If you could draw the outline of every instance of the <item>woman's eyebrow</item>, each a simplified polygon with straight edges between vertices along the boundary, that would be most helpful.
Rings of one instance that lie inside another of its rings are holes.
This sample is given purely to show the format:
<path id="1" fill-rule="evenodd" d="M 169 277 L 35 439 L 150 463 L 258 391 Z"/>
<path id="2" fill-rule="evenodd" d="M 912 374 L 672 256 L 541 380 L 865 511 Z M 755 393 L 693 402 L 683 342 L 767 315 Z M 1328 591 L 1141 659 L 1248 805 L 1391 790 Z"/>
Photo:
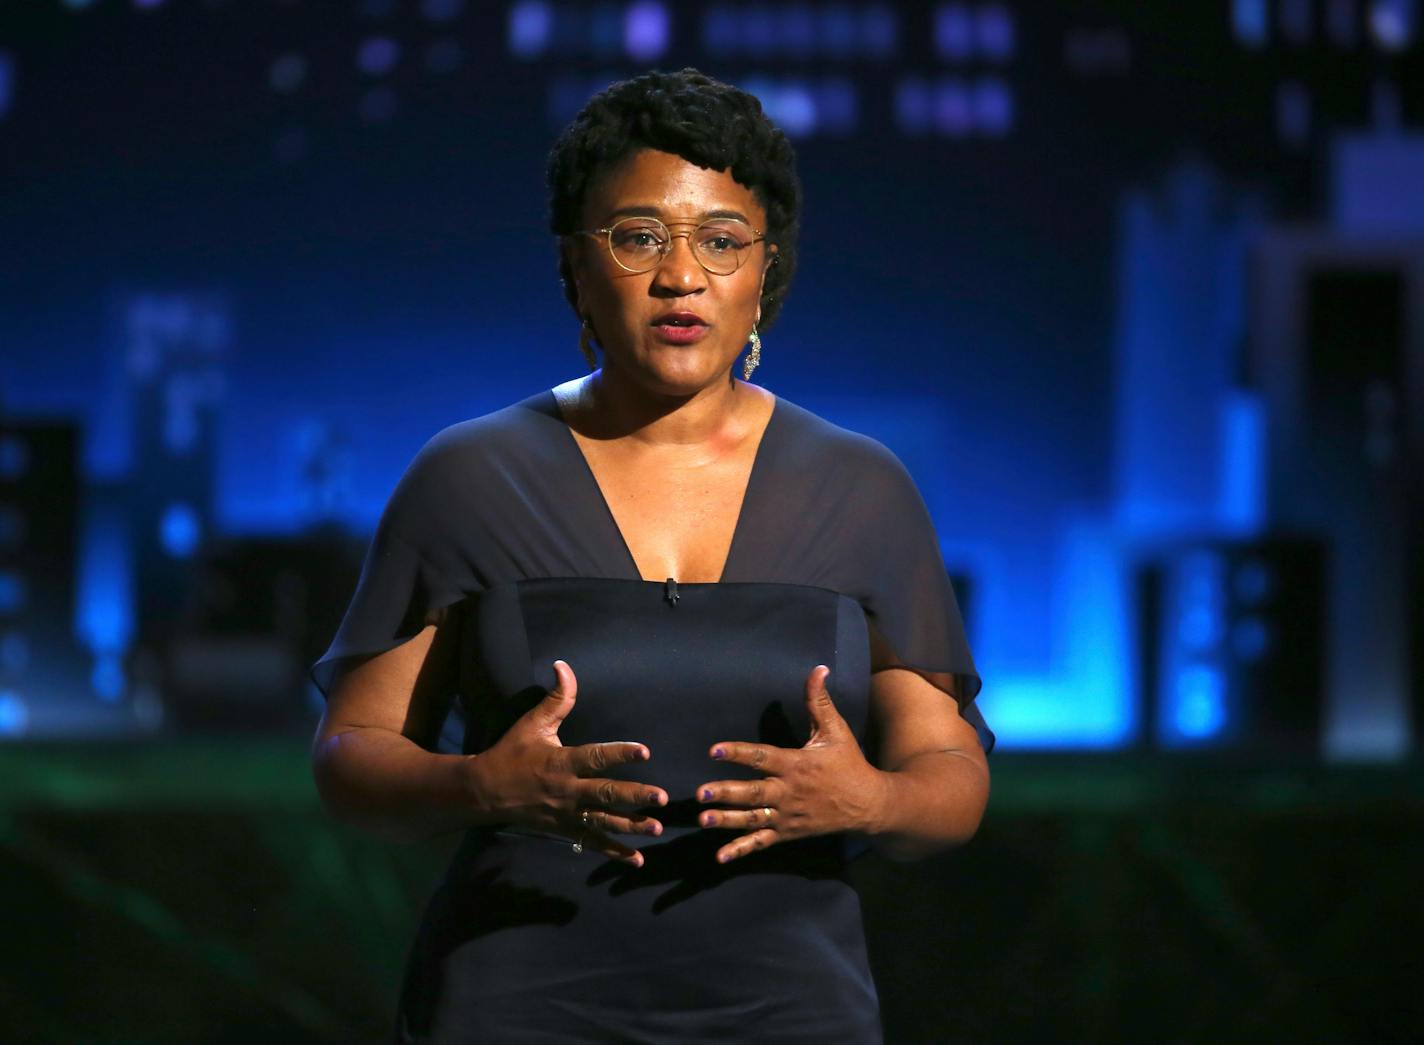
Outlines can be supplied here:
<path id="1" fill-rule="evenodd" d="M 624 217 L 651 217 L 662 218 L 664 213 L 661 208 L 653 206 L 624 206 L 609 213 L 609 221 Z M 750 220 L 741 212 L 731 209 L 714 209 L 704 212 L 701 216 L 703 220 L 717 218 L 736 219 L 750 225 Z"/>

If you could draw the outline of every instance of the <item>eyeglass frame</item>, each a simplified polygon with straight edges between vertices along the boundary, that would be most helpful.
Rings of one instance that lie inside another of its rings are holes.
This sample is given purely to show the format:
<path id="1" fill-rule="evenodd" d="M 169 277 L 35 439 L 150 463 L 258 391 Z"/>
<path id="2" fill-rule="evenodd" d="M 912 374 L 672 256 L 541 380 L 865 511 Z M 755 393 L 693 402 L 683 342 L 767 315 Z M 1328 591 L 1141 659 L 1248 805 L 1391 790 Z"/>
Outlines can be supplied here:
<path id="1" fill-rule="evenodd" d="M 743 257 L 730 272 L 724 273 L 710 269 L 692 243 L 692 236 L 705 225 L 720 221 L 736 221 L 746 226 L 754 235 L 747 248 L 758 242 L 765 242 L 765 233 L 739 218 L 724 217 L 707 219 L 695 224 L 690 232 L 673 234 L 672 226 L 694 225 L 689 221 L 677 221 L 670 223 L 651 215 L 627 215 L 610 226 L 587 230 L 574 230 L 570 235 L 604 236 L 609 257 L 624 271 L 639 274 L 655 271 L 671 253 L 674 239 L 681 237 L 687 238 L 691 253 L 701 267 L 710 275 L 729 276 L 735 274 L 746 263 Z M 621 224 L 634 220 L 655 221 L 668 231 L 667 244 L 658 246 L 659 260 L 647 269 L 631 269 L 620 261 L 613 249 L 612 240 L 613 231 Z"/>

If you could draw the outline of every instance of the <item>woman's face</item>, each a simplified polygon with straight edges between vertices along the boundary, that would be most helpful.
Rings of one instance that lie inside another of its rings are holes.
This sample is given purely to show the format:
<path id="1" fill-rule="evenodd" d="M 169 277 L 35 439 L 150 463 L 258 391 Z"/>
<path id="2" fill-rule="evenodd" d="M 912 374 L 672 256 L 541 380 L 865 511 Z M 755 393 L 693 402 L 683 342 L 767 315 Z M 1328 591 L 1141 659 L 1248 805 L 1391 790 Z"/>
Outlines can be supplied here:
<path id="1" fill-rule="evenodd" d="M 615 370 L 653 392 L 666 395 L 691 395 L 726 376 L 756 323 L 763 280 L 776 248 L 763 240 L 750 247 L 740 268 L 728 275 L 708 273 L 694 256 L 687 233 L 710 216 L 739 216 L 759 232 L 766 229 L 766 214 L 751 192 L 725 172 L 701 168 L 673 154 L 647 149 L 635 153 L 593 185 L 584 203 L 582 229 L 606 228 L 628 215 L 653 216 L 670 226 L 672 249 L 652 271 L 637 273 L 620 268 L 609 253 L 606 236 L 573 236 L 567 245 L 581 314 L 587 317 L 605 353 L 605 369 Z M 660 322 L 674 312 L 681 324 L 695 320 L 692 331 Z"/>

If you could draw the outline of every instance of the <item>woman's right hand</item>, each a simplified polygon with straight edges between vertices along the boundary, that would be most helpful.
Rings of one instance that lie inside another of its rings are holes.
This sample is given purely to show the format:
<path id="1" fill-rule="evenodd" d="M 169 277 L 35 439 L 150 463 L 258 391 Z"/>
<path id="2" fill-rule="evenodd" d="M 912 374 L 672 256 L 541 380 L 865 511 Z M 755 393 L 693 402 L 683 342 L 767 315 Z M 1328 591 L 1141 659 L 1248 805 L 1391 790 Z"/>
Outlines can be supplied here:
<path id="1" fill-rule="evenodd" d="M 641 867 L 642 853 L 610 837 L 614 834 L 661 835 L 662 825 L 658 820 L 631 812 L 641 807 L 666 805 L 667 793 L 652 785 L 598 776 L 613 765 L 649 760 L 649 748 L 638 742 L 605 742 L 566 747 L 559 741 L 558 730 L 575 705 L 577 682 L 570 665 L 560 660 L 553 662 L 558 682 L 541 701 L 518 719 L 492 747 L 468 760 L 482 808 L 490 819 L 567 836 L 610 857 Z"/>

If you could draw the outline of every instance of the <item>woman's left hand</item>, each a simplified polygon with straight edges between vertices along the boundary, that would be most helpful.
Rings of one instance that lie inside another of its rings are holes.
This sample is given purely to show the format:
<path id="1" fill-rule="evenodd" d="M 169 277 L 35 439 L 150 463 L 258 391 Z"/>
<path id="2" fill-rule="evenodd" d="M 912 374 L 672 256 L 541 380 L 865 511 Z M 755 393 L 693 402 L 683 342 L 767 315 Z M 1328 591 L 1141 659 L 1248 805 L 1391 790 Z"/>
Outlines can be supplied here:
<path id="1" fill-rule="evenodd" d="M 719 806 L 700 813 L 699 824 L 704 827 L 747 831 L 717 851 L 717 862 L 724 863 L 779 842 L 840 831 L 869 829 L 875 820 L 886 789 L 885 775 L 866 760 L 853 733 L 836 708 L 824 684 L 830 669 L 818 664 L 806 678 L 805 699 L 812 727 L 809 741 L 799 749 L 744 742 L 721 742 L 712 746 L 710 757 L 755 768 L 765 774 L 763 779 L 712 781 L 697 787 L 698 801 Z"/>

